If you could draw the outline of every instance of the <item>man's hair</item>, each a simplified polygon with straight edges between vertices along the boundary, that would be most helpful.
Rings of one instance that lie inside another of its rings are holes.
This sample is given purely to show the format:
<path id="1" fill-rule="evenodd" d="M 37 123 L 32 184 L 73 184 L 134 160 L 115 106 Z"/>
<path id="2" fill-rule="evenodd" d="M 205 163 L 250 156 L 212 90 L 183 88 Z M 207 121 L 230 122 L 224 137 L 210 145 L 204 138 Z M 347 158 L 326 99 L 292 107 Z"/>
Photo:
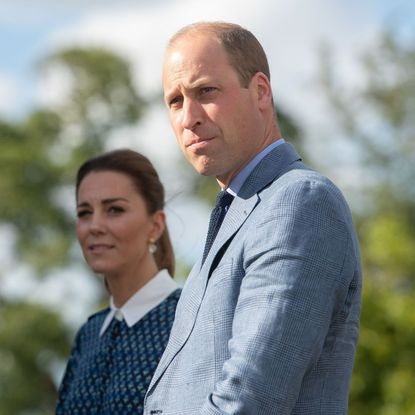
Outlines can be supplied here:
<path id="1" fill-rule="evenodd" d="M 186 35 L 193 35 L 206 34 L 214 36 L 223 47 L 229 60 L 229 63 L 237 73 L 242 87 L 246 88 L 255 74 L 261 72 L 265 74 L 270 81 L 270 72 L 267 57 L 261 45 L 255 36 L 248 30 L 236 24 L 224 22 L 197 22 L 184 27 L 173 35 L 169 42 L 168 49 L 175 44 L 175 42 Z"/>

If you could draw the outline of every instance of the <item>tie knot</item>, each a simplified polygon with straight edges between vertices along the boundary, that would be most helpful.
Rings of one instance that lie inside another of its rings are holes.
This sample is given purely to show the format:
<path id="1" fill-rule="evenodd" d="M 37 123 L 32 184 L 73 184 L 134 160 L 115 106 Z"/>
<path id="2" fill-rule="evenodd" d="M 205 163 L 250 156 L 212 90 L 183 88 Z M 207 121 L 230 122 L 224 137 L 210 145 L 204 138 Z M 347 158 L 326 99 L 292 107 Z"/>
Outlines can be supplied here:
<path id="1" fill-rule="evenodd" d="M 235 197 L 228 192 L 223 190 L 218 193 L 216 200 L 216 207 L 225 207 L 229 206 L 232 202 L 234 198 Z"/>

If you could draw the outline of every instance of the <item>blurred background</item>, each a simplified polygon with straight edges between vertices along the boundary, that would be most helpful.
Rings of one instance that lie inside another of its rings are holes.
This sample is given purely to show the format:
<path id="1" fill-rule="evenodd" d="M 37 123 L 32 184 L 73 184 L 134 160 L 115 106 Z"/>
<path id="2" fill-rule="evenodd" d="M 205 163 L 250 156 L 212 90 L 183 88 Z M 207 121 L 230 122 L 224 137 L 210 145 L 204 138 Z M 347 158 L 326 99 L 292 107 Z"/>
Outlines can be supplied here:
<path id="1" fill-rule="evenodd" d="M 308 163 L 333 179 L 345 194 L 351 206 L 360 237 L 364 269 L 364 298 L 360 338 L 351 391 L 350 415 L 415 415 L 415 3 L 408 0 L 294 0 L 258 0 L 251 2 L 236 0 L 200 2 L 188 0 L 59 0 L 0 0 L 0 415 L 53 415 L 56 392 L 75 332 L 90 314 L 105 304 L 106 292 L 99 278 L 88 271 L 74 237 L 75 202 L 73 182 L 78 165 L 88 157 L 108 149 L 130 147 L 151 157 L 167 190 L 167 214 L 178 263 L 177 277 L 183 282 L 190 267 L 202 250 L 211 206 L 218 187 L 213 179 L 200 179 L 179 153 L 162 100 L 161 68 L 166 41 L 179 27 L 197 20 L 226 20 L 241 24 L 257 35 L 269 58 L 274 96 L 284 138 L 297 146 Z"/>

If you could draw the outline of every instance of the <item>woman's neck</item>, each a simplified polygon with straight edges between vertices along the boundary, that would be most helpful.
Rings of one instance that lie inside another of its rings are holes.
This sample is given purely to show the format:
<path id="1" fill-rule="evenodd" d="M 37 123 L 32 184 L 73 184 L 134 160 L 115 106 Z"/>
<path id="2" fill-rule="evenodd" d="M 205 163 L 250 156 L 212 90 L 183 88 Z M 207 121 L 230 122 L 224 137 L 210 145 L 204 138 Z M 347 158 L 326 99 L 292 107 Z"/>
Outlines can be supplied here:
<path id="1" fill-rule="evenodd" d="M 137 268 L 130 270 L 124 270 L 121 272 L 105 275 L 106 282 L 113 300 L 114 304 L 117 308 L 121 308 L 135 293 L 145 285 L 158 273 L 158 269 L 153 260 L 153 264 L 149 263 L 144 267 Z"/>

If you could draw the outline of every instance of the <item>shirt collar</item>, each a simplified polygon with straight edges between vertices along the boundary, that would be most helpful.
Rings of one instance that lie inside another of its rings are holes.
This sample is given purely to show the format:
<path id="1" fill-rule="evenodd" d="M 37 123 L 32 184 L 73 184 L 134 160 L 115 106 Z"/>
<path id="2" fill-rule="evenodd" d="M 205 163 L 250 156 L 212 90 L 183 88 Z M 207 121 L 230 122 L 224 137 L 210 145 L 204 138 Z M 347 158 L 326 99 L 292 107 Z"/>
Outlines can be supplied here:
<path id="1" fill-rule="evenodd" d="M 252 159 L 238 174 L 231 182 L 229 186 L 226 190 L 234 196 L 238 193 L 245 181 L 254 169 L 265 156 L 275 148 L 285 142 L 284 138 L 280 138 L 269 145 L 265 148 Z"/>
<path id="2" fill-rule="evenodd" d="M 115 307 L 112 296 L 110 299 L 110 310 L 105 319 L 100 331 L 100 335 L 101 337 L 110 324 L 113 318 L 120 320 L 124 319 L 129 328 L 131 327 L 136 323 L 147 313 L 163 301 L 174 291 L 180 286 L 172 279 L 167 270 L 163 269 L 156 274 L 148 283 L 141 288 L 120 308 Z"/>

